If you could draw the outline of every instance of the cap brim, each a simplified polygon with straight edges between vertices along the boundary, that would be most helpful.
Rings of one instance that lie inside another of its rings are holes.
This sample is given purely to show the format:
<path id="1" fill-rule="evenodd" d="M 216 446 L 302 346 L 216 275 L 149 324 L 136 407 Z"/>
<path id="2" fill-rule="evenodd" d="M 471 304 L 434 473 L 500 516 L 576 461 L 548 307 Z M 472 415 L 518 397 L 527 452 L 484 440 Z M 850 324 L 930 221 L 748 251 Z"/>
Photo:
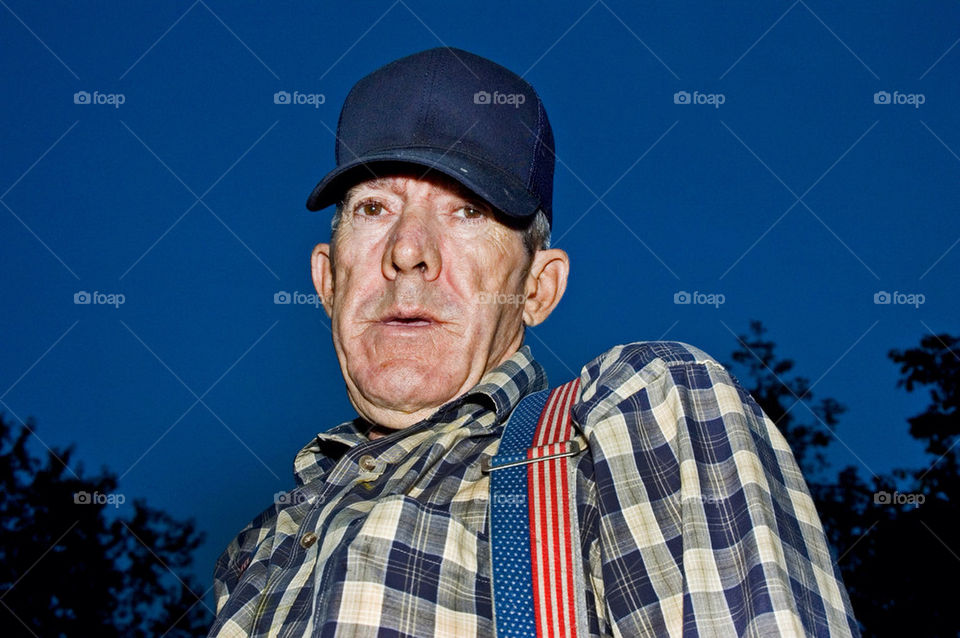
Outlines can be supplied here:
<path id="1" fill-rule="evenodd" d="M 340 166 L 329 173 L 317 184 L 307 201 L 307 209 L 317 211 L 337 203 L 349 188 L 365 180 L 389 176 L 398 166 L 409 165 L 426 168 L 425 174 L 433 169 L 459 182 L 503 213 L 516 218 L 527 218 L 535 214 L 541 205 L 539 199 L 528 191 L 525 185 L 514 177 L 473 157 L 452 151 L 443 152 L 431 149 L 391 149 L 383 152 L 370 154 Z"/>

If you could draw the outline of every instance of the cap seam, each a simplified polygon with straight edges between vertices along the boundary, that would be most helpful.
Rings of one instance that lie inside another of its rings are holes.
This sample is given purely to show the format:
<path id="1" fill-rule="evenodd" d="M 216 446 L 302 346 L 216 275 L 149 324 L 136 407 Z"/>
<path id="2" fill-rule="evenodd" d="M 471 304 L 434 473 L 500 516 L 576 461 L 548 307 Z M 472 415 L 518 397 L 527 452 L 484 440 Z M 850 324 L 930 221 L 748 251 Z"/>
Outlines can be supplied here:
<path id="1" fill-rule="evenodd" d="M 419 115 L 417 128 L 414 133 L 419 136 L 425 130 L 429 130 L 431 125 L 431 116 L 434 105 L 433 97 L 437 83 L 439 61 L 439 56 L 434 55 L 429 68 L 430 77 L 428 82 L 423 82 L 420 98 L 420 102 L 422 109 Z"/>
<path id="2" fill-rule="evenodd" d="M 530 190 L 536 180 L 537 172 L 537 159 L 542 145 L 541 136 L 541 132 L 543 129 L 543 116 L 544 110 L 538 95 L 537 100 L 537 112 L 538 118 L 536 131 L 534 135 L 534 143 L 528 170 L 528 178 L 527 189 Z"/>

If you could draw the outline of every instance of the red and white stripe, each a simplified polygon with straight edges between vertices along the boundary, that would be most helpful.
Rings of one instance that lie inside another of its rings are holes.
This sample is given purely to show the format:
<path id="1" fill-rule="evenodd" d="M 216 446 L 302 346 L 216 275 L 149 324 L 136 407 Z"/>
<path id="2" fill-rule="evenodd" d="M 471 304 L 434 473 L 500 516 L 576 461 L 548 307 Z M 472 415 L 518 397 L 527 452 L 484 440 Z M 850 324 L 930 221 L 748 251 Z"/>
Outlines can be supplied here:
<path id="1" fill-rule="evenodd" d="M 573 538 L 572 530 L 567 457 L 560 457 L 528 464 L 529 513 L 531 525 L 531 549 L 534 607 L 536 618 L 537 634 L 538 638 L 574 638 L 576 631 L 573 549 L 571 543 L 579 541 Z M 531 448 L 528 452 L 528 460 L 566 452 L 565 442 L 572 438 L 572 425 L 570 411 L 580 385 L 577 379 L 553 390 L 541 415 Z"/>

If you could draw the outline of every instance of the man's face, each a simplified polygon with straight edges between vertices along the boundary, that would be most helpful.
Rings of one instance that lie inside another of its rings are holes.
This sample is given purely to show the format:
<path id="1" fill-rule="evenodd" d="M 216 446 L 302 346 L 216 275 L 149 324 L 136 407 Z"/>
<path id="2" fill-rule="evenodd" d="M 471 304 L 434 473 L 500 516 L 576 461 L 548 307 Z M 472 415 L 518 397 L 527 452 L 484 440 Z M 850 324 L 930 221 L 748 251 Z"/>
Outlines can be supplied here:
<path id="1" fill-rule="evenodd" d="M 314 250 L 314 280 L 332 321 L 333 340 L 352 404 L 367 420 L 387 428 L 406 427 L 430 415 L 436 408 L 474 386 L 484 374 L 512 355 L 522 343 L 524 321 L 535 323 L 541 320 L 536 312 L 525 312 L 526 295 L 537 292 L 531 269 L 539 259 L 530 257 L 523 244 L 522 232 L 501 224 L 487 204 L 448 178 L 420 178 L 403 175 L 362 182 L 347 192 L 333 248 L 323 243 Z"/>

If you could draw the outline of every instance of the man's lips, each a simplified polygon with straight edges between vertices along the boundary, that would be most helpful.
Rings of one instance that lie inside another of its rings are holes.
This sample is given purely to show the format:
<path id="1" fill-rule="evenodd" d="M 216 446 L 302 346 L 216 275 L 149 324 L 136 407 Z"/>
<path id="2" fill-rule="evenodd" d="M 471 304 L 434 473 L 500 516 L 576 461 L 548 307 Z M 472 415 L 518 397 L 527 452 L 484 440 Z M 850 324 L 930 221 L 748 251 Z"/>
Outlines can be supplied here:
<path id="1" fill-rule="evenodd" d="M 386 313 L 379 321 L 383 325 L 403 327 L 425 327 L 441 323 L 428 311 L 416 309 L 408 309 L 410 310 L 397 311 L 397 310 Z"/>
<path id="2" fill-rule="evenodd" d="M 389 319 L 380 322 L 386 325 L 393 326 L 413 327 L 433 325 L 435 322 L 428 319 L 420 318 L 395 318 Z"/>

